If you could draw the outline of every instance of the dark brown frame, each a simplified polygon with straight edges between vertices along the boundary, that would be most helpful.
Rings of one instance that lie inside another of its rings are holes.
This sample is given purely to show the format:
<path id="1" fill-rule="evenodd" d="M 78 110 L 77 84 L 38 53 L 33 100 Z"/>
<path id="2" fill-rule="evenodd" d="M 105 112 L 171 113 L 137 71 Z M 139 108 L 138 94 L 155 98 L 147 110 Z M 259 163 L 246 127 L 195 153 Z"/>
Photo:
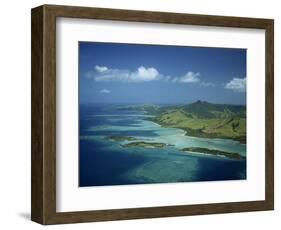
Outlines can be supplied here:
<path id="1" fill-rule="evenodd" d="M 32 9 L 32 159 L 32 188 L 31 220 L 43 224 L 56 224 L 82 222 L 132 219 L 208 214 L 266 210 L 274 210 L 274 204 L 274 85 L 274 21 L 270 19 L 264 19 L 232 17 L 154 12 L 81 7 L 49 5 L 45 5 Z M 155 23 L 164 23 L 211 26 L 249 28 L 264 29 L 266 33 L 266 53 L 265 57 L 266 71 L 266 137 L 265 166 L 266 172 L 265 201 L 257 201 L 191 205 L 156 207 L 111 210 L 68 212 L 56 213 L 56 21 L 56 17 L 65 17 L 95 19 L 114 20 Z"/>

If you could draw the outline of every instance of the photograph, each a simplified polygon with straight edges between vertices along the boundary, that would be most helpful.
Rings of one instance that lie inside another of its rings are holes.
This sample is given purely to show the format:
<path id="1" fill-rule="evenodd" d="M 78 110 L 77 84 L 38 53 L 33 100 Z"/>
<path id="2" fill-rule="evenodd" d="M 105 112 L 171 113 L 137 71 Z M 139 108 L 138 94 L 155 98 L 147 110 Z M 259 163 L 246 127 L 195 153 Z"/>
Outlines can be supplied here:
<path id="1" fill-rule="evenodd" d="M 79 187 L 140 184 L 198 182 L 203 181 L 246 180 L 246 65 L 247 50 L 235 48 L 199 47 L 160 45 L 110 43 L 79 41 Z"/>
<path id="2" fill-rule="evenodd" d="M 243 15 L 233 11 L 232 16 L 220 6 L 220 13 L 204 11 L 198 13 L 180 8 L 166 12 L 155 6 L 156 11 L 147 11 L 143 8 L 102 7 L 95 6 L 53 5 L 45 4 L 31 9 L 31 27 L 31 112 L 31 166 L 31 188 L 30 220 L 45 225 L 158 218 L 246 212 L 275 210 L 274 193 L 274 138 L 274 34 L 276 21 L 272 15 L 252 15 L 245 11 Z M 11 108 L 19 108 L 8 103 Z"/>

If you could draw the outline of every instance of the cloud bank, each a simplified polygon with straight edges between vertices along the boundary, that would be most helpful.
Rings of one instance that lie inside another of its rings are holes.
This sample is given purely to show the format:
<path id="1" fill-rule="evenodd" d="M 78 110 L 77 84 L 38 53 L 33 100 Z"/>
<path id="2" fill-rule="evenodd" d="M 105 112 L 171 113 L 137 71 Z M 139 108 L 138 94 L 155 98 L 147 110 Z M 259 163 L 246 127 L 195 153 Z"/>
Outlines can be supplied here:
<path id="1" fill-rule="evenodd" d="M 124 69 L 113 69 L 103 66 L 96 65 L 93 70 L 86 73 L 86 78 L 91 78 L 98 82 L 129 82 L 134 83 L 155 81 L 159 80 L 167 82 L 179 83 L 188 84 L 193 84 L 197 83 L 201 86 L 206 87 L 215 86 L 215 83 L 205 82 L 200 79 L 200 72 L 195 72 L 189 71 L 184 74 L 180 76 L 176 76 L 174 77 L 161 74 L 156 68 L 152 67 L 147 67 L 141 66 L 136 69 L 138 70 L 132 71 Z"/>
<path id="2" fill-rule="evenodd" d="M 96 65 L 93 71 L 90 71 L 86 73 L 86 77 L 93 78 L 95 81 L 100 82 L 102 81 L 107 82 L 111 81 L 122 82 L 146 82 L 151 81 L 158 80 L 161 78 L 161 74 L 155 68 L 151 67 L 147 68 L 143 66 L 140 66 L 137 70 L 132 72 L 128 70 L 112 69 L 109 68 L 104 66 L 100 66 Z"/>
<path id="3" fill-rule="evenodd" d="M 229 82 L 225 85 L 226 90 L 227 89 L 232 90 L 236 92 L 245 92 L 246 90 L 246 78 L 234 78 Z"/>

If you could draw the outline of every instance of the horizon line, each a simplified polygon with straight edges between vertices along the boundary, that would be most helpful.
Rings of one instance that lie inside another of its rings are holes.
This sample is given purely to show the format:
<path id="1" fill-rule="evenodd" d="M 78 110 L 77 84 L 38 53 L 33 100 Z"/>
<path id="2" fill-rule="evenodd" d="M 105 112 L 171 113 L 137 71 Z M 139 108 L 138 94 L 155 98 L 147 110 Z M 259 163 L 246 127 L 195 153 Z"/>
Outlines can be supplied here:
<path id="1" fill-rule="evenodd" d="M 223 102 L 223 103 L 216 102 L 212 102 L 201 100 L 196 100 L 192 102 L 171 103 L 153 102 L 105 102 L 107 103 L 101 102 L 79 102 L 79 105 L 95 105 L 93 104 L 99 105 L 103 105 L 101 104 L 108 105 L 119 105 L 123 104 L 132 105 L 187 105 L 197 103 L 199 102 L 212 104 L 221 105 L 231 105 L 242 106 L 246 106 L 247 103 L 243 104 L 231 103 L 227 103 Z"/>

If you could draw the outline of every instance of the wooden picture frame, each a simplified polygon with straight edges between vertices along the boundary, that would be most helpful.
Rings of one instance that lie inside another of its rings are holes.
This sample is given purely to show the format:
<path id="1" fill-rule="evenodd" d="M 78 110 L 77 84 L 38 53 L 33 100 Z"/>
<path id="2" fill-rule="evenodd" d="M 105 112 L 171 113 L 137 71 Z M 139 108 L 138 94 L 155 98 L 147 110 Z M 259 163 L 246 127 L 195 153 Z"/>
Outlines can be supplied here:
<path id="1" fill-rule="evenodd" d="M 265 210 L 272 210 L 274 206 L 274 76 L 273 72 L 274 66 L 274 21 L 270 19 L 263 19 L 217 16 L 187 14 L 154 12 L 108 9 L 83 7 L 48 5 L 45 5 L 32 9 L 32 130 L 32 190 L 31 220 L 43 224 L 58 224 L 84 222 L 117 220 L 179 216 L 205 214 L 226 213 Z M 109 20 L 117 20 L 135 22 L 193 25 L 246 28 L 264 29 L 266 36 L 265 66 L 266 84 L 266 136 L 265 167 L 265 201 L 255 201 L 189 205 L 120 209 L 91 211 L 61 212 L 56 212 L 56 21 L 56 17 L 64 17 Z"/>

